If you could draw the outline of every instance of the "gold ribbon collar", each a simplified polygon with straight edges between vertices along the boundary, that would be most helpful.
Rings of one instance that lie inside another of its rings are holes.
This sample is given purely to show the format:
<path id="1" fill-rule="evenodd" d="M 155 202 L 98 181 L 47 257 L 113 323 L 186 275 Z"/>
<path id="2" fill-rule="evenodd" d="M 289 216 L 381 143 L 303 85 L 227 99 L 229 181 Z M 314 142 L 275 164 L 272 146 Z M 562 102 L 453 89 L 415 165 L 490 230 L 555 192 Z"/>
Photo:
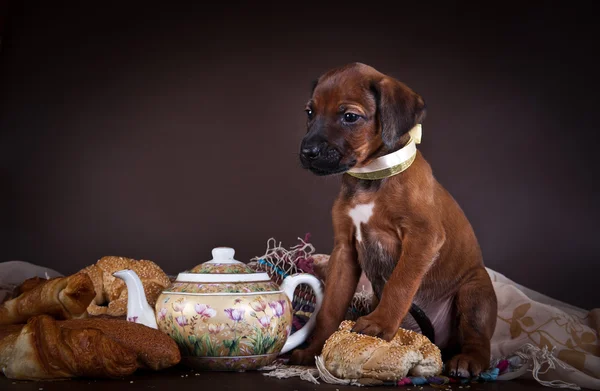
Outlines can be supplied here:
<path id="1" fill-rule="evenodd" d="M 382 179 L 396 175 L 408 169 L 415 160 L 417 151 L 416 144 L 420 144 L 422 135 L 422 124 L 418 124 L 408 132 L 411 136 L 409 142 L 402 148 L 392 153 L 380 157 L 365 166 L 348 170 L 347 174 L 360 179 L 375 180 Z"/>

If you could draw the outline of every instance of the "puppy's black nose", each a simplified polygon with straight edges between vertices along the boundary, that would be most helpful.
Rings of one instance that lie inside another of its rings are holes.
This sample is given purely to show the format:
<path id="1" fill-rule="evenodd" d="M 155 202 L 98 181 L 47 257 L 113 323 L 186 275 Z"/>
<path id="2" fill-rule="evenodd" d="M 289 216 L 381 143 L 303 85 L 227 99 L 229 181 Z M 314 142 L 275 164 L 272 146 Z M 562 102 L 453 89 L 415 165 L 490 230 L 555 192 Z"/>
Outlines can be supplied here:
<path id="1" fill-rule="evenodd" d="M 323 148 L 323 144 L 313 144 L 311 145 L 307 145 L 303 146 L 301 152 L 304 157 L 310 160 L 313 160 L 317 158 L 320 154 Z"/>

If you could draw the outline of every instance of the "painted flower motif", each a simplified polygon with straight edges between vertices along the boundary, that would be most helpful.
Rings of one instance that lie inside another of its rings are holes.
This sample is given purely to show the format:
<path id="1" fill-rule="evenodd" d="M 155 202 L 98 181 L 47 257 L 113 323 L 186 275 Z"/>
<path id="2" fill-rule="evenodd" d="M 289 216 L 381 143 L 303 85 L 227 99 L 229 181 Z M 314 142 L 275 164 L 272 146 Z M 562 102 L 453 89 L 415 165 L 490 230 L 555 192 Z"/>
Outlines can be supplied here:
<path id="1" fill-rule="evenodd" d="M 139 323 L 136 321 L 138 320 L 138 316 L 132 316 L 134 317 L 129 317 L 127 318 L 129 322 L 135 323 Z"/>
<path id="2" fill-rule="evenodd" d="M 275 317 L 280 317 L 284 314 L 285 308 L 285 300 L 277 300 L 279 301 L 274 301 L 269 303 L 269 306 L 273 309 Z"/>
<path id="3" fill-rule="evenodd" d="M 266 309 L 267 303 L 261 298 L 263 297 L 259 297 L 259 298 L 251 302 L 250 305 L 253 310 L 257 312 L 262 312 Z"/>
<path id="4" fill-rule="evenodd" d="M 172 303 L 172 307 L 175 312 L 181 312 L 184 310 L 185 306 L 185 300 L 179 300 L 177 301 Z"/>
<path id="5" fill-rule="evenodd" d="M 186 317 L 183 315 L 176 317 L 176 321 L 179 325 L 179 326 L 183 327 L 187 325 L 188 325 L 188 321 Z"/>
<path id="6" fill-rule="evenodd" d="M 580 333 L 584 330 L 580 323 L 575 320 L 573 316 L 567 314 L 561 313 L 557 313 L 554 319 L 557 325 L 565 328 L 566 331 L 570 334 L 576 333 Z"/>
<path id="7" fill-rule="evenodd" d="M 166 317 L 168 311 L 167 308 L 162 307 L 158 314 L 159 320 L 164 320 Z"/>
<path id="8" fill-rule="evenodd" d="M 222 323 L 217 325 L 212 323 L 208 325 L 208 327 L 209 333 L 214 334 L 218 334 L 225 329 L 225 324 Z"/>
<path id="9" fill-rule="evenodd" d="M 196 304 L 195 305 L 195 310 L 198 315 L 199 315 L 203 318 L 210 318 L 215 316 L 216 314 L 216 310 L 215 310 L 208 305 L 199 303 L 198 303 Z"/>
<path id="10" fill-rule="evenodd" d="M 240 298 L 236 298 L 234 302 L 234 306 L 236 304 L 238 304 L 242 302 L 242 299 Z"/>
<path id="11" fill-rule="evenodd" d="M 271 318 L 267 316 L 263 316 L 263 317 L 257 319 L 263 328 L 265 328 L 269 327 L 271 322 Z"/>
<path id="12" fill-rule="evenodd" d="M 229 308 L 224 310 L 227 314 L 230 319 L 236 322 L 238 322 L 243 319 L 245 314 L 245 310 L 243 309 L 239 309 Z"/>

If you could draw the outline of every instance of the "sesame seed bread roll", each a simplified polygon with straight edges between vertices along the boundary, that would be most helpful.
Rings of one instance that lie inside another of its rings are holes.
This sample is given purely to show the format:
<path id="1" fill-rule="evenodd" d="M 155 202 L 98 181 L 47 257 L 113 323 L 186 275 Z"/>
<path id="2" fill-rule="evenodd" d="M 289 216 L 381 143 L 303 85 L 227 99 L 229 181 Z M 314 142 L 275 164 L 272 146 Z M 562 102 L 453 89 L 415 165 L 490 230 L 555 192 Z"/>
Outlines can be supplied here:
<path id="1" fill-rule="evenodd" d="M 442 367 L 441 353 L 438 347 L 431 343 L 428 338 L 418 333 L 404 329 L 399 329 L 395 337 L 389 342 L 376 337 L 354 333 L 351 330 L 354 325 L 353 321 L 343 321 L 339 328 L 325 343 L 322 354 L 326 369 L 333 375 L 342 379 L 355 379 L 368 378 L 382 380 L 398 380 L 408 375 L 419 376 L 434 376 L 441 373 Z"/>
<path id="2" fill-rule="evenodd" d="M 128 295 L 126 286 L 124 281 L 113 276 L 115 272 L 126 269 L 133 270 L 141 280 L 147 300 L 150 306 L 154 307 L 157 299 L 163 290 L 170 286 L 171 281 L 161 268 L 154 262 L 147 260 L 137 260 L 124 257 L 112 256 L 106 256 L 98 260 L 96 264 L 90 265 L 81 271 L 89 275 L 93 283 L 96 294 L 94 299 L 87 309 L 88 313 L 93 316 L 102 315 L 107 315 L 115 317 L 122 317 L 126 315 L 127 311 L 127 299 Z"/>

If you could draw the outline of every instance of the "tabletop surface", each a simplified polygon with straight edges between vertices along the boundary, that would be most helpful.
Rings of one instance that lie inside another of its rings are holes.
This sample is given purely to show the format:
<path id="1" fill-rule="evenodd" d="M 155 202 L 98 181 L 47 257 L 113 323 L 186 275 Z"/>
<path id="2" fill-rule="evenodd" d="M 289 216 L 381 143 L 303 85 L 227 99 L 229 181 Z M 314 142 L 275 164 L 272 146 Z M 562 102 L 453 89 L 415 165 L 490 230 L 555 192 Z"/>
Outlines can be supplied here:
<path id="1" fill-rule="evenodd" d="M 517 391 L 548 390 L 550 389 L 530 380 L 515 380 L 503 382 L 483 383 L 476 383 L 462 386 L 455 384 L 441 388 L 436 388 L 428 386 L 376 387 L 360 387 L 333 385 L 324 383 L 314 384 L 297 378 L 281 379 L 265 376 L 262 372 L 250 371 L 242 373 L 232 372 L 200 372 L 191 370 L 181 366 L 177 366 L 160 372 L 139 371 L 130 377 L 112 380 L 101 380 L 85 379 L 44 382 L 16 381 L 0 376 L 0 391 L 28 391 L 32 390 L 43 391 L 65 390 L 72 387 L 76 390 L 82 389 L 87 390 L 110 391 L 146 389 L 166 389 L 181 390 L 185 389 L 204 390 L 242 390 L 246 391 L 283 390 L 301 391 L 306 390 L 337 390 L 337 391 L 366 389 L 379 390 L 391 389 L 400 390 L 436 390 L 445 389 L 456 391 L 460 389 L 466 391 L 485 391 L 506 390 Z"/>

